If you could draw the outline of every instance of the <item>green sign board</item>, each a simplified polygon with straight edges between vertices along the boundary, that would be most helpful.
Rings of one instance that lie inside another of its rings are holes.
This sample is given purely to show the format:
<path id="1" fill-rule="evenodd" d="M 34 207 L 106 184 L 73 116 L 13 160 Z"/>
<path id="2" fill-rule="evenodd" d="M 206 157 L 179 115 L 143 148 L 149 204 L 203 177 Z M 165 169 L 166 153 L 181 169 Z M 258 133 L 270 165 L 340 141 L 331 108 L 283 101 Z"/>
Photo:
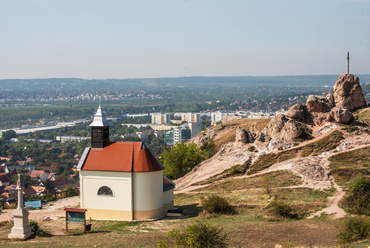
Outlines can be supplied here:
<path id="1" fill-rule="evenodd" d="M 67 210 L 67 221 L 72 222 L 77 222 L 84 223 L 85 219 L 85 213 L 81 212 L 68 212 Z"/>

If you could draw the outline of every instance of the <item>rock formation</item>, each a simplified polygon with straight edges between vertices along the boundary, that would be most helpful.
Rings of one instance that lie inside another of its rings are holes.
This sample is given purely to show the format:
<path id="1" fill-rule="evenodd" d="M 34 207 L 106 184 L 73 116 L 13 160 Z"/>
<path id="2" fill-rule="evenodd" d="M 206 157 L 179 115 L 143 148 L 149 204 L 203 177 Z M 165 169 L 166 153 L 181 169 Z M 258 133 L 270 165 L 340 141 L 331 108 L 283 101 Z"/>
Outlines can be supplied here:
<path id="1" fill-rule="evenodd" d="M 363 94 L 362 89 L 359 83 L 359 78 L 351 74 L 342 74 L 339 78 L 335 84 L 334 89 L 334 93 L 335 105 L 338 107 L 342 107 L 352 111 L 358 108 L 364 107 L 367 105 Z"/>
<path id="2" fill-rule="evenodd" d="M 335 108 L 331 109 L 331 113 L 330 114 L 331 116 L 336 122 L 341 123 L 347 123 L 353 118 L 352 114 L 348 109 L 340 107 L 333 107 Z"/>
<path id="3" fill-rule="evenodd" d="M 235 142 L 240 144 L 253 143 L 254 141 L 253 135 L 248 131 L 239 126 L 236 130 L 236 137 Z"/>
<path id="4" fill-rule="evenodd" d="M 289 109 L 286 115 L 288 117 L 312 125 L 317 125 L 321 126 L 327 122 L 335 121 L 341 123 L 348 123 L 350 120 L 355 118 L 350 111 L 367 105 L 359 83 L 359 79 L 351 74 L 342 74 L 339 78 L 334 87 L 334 94 L 329 94 L 325 96 L 318 96 L 310 95 L 306 103 L 307 104 L 296 104 Z"/>
<path id="5" fill-rule="evenodd" d="M 301 121 L 305 121 L 305 117 L 308 113 L 308 111 L 306 105 L 297 103 L 299 104 L 296 104 L 289 109 L 286 114 L 287 117 Z"/>
<path id="6" fill-rule="evenodd" d="M 331 108 L 332 108 L 335 106 L 334 99 L 332 94 L 328 94 L 327 96 L 318 96 L 310 95 L 306 103 L 307 108 L 309 112 L 330 112 Z"/>
<path id="7" fill-rule="evenodd" d="M 291 141 L 299 137 L 303 131 L 302 127 L 300 123 L 294 120 L 290 120 L 286 118 L 284 114 L 280 114 L 271 119 L 271 120 L 262 132 L 267 136 L 271 137 L 273 139 L 277 139 L 287 141 Z"/>

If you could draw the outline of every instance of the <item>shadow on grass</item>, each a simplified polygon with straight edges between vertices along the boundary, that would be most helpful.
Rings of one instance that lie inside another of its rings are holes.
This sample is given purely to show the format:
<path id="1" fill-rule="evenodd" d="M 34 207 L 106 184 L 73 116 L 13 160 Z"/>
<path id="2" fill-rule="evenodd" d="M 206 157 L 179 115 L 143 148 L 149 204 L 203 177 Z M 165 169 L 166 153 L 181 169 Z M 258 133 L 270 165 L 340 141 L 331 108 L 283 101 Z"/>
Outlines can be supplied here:
<path id="1" fill-rule="evenodd" d="M 188 205 L 176 206 L 174 207 L 176 208 L 183 211 L 183 215 L 181 216 L 175 217 L 177 216 L 170 217 L 168 216 L 164 218 L 167 219 L 184 219 L 193 218 L 198 216 L 201 210 L 201 207 L 198 206 L 198 204 L 192 204 Z"/>
<path id="2" fill-rule="evenodd" d="M 44 237 L 50 237 L 67 236 L 80 236 L 88 234 L 97 234 L 106 233 L 110 233 L 113 231 L 90 231 L 85 233 L 83 232 L 71 232 L 63 234 L 49 234 L 45 236 L 41 236 Z M 37 237 L 39 237 L 38 235 Z M 35 238 L 34 236 L 33 238 Z"/>

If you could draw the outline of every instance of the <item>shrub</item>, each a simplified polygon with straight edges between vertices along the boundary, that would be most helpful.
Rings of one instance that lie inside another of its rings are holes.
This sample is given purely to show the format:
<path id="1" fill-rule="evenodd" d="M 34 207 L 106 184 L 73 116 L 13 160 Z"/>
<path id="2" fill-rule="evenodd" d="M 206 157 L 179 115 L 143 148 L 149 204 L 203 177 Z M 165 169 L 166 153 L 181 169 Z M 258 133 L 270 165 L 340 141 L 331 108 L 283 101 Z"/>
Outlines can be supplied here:
<path id="1" fill-rule="evenodd" d="M 337 237 L 337 242 L 341 244 L 349 243 L 352 242 L 360 240 L 370 236 L 370 221 L 364 217 L 352 217 L 354 218 L 349 218 L 342 222 L 342 226 L 340 228 L 339 234 L 335 237 Z"/>
<path id="2" fill-rule="evenodd" d="M 348 188 L 349 192 L 348 191 L 348 196 L 345 197 L 343 201 L 343 205 L 348 208 L 349 212 L 357 214 L 361 214 L 370 215 L 370 180 L 363 178 L 365 177 L 361 177 L 356 179 L 350 184 Z"/>
<path id="3" fill-rule="evenodd" d="M 223 230 L 220 226 L 214 226 L 199 222 L 195 223 L 187 226 L 184 231 L 176 229 L 172 230 L 167 233 L 167 242 L 163 239 L 157 240 L 157 247 L 159 248 L 174 247 L 172 246 L 179 247 L 204 248 L 218 247 L 219 248 L 225 247 L 227 246 L 225 242 L 227 238 L 227 234 L 222 234 Z"/>
<path id="4" fill-rule="evenodd" d="M 34 234 L 34 236 L 45 237 L 49 235 L 49 234 L 39 227 L 38 223 L 35 221 L 31 220 L 29 223 L 29 224 L 31 228 L 31 230 Z"/>
<path id="5" fill-rule="evenodd" d="M 224 198 L 219 196 L 212 196 L 208 198 L 203 205 L 203 210 L 205 213 L 214 214 L 235 214 L 236 212 L 235 208 Z"/>
<path id="6" fill-rule="evenodd" d="M 255 146 L 251 145 L 253 146 L 251 146 L 247 149 L 251 152 L 258 152 L 258 151 Z"/>
<path id="7" fill-rule="evenodd" d="M 293 218 L 294 216 L 292 213 L 292 208 L 288 205 L 282 202 L 278 201 L 273 201 L 269 204 L 268 209 L 268 213 L 275 217 L 285 219 L 289 218 Z"/>
<path id="8" fill-rule="evenodd" d="M 31 231 L 36 235 L 37 231 L 38 233 L 39 227 L 39 226 L 37 222 L 36 221 L 32 221 L 32 219 L 29 223 L 30 227 L 31 227 Z"/>
<path id="9" fill-rule="evenodd" d="M 267 195 L 270 195 L 272 191 L 271 178 L 267 176 L 263 177 L 263 178 L 261 182 L 261 185 Z"/>
<path id="10" fill-rule="evenodd" d="M 8 205 L 6 204 L 4 205 L 4 209 L 16 209 L 17 207 L 18 206 L 14 203 L 12 203 Z"/>

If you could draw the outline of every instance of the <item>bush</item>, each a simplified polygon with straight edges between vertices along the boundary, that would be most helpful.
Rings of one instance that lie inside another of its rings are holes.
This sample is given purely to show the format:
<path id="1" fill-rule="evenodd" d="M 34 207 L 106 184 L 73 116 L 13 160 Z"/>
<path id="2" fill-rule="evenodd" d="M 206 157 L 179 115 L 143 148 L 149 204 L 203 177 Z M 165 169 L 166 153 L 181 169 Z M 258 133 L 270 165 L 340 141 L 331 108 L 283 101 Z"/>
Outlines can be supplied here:
<path id="1" fill-rule="evenodd" d="M 341 244 L 349 243 L 370 237 L 370 221 L 364 217 L 354 217 L 348 219 L 343 222 L 339 233 L 336 237 L 337 237 L 337 242 Z"/>
<path id="2" fill-rule="evenodd" d="M 268 209 L 268 213 L 275 217 L 285 219 L 289 218 L 293 218 L 294 216 L 292 213 L 292 208 L 288 205 L 282 202 L 277 201 L 273 201 L 269 204 Z"/>
<path id="3" fill-rule="evenodd" d="M 349 212 L 356 214 L 361 214 L 370 215 L 370 180 L 363 177 L 361 177 L 356 179 L 350 184 L 348 188 L 349 192 L 348 191 L 348 196 L 345 197 L 343 201 L 343 206 L 347 207 Z"/>
<path id="4" fill-rule="evenodd" d="M 272 191 L 271 178 L 267 176 L 266 176 L 262 178 L 261 185 L 263 189 L 264 189 L 266 194 L 270 196 Z"/>
<path id="5" fill-rule="evenodd" d="M 212 196 L 208 198 L 203 205 L 203 210 L 205 213 L 214 214 L 235 214 L 236 212 L 235 208 L 224 198 L 219 196 Z"/>
<path id="6" fill-rule="evenodd" d="M 17 208 L 17 204 L 13 203 L 12 203 L 8 205 L 6 204 L 4 205 L 4 209 L 16 209 Z"/>
<path id="7" fill-rule="evenodd" d="M 172 230 L 167 233 L 167 240 L 161 239 L 157 241 L 157 248 L 178 247 L 205 248 L 217 247 L 220 248 L 227 246 L 225 242 L 227 238 L 227 234 L 222 234 L 223 230 L 220 226 L 214 226 L 199 222 L 195 223 L 187 226 L 183 231 L 176 229 Z"/>
<path id="8" fill-rule="evenodd" d="M 34 236 L 44 237 L 49 236 L 49 234 L 39 227 L 38 223 L 35 221 L 31 220 L 29 223 L 29 224 L 31 228 L 31 230 L 34 234 Z"/>
<path id="9" fill-rule="evenodd" d="M 37 222 L 36 221 L 32 221 L 32 219 L 29 223 L 29 224 L 31 228 L 31 230 L 34 234 L 35 236 L 37 232 L 38 232 L 39 228 L 39 226 Z"/>

